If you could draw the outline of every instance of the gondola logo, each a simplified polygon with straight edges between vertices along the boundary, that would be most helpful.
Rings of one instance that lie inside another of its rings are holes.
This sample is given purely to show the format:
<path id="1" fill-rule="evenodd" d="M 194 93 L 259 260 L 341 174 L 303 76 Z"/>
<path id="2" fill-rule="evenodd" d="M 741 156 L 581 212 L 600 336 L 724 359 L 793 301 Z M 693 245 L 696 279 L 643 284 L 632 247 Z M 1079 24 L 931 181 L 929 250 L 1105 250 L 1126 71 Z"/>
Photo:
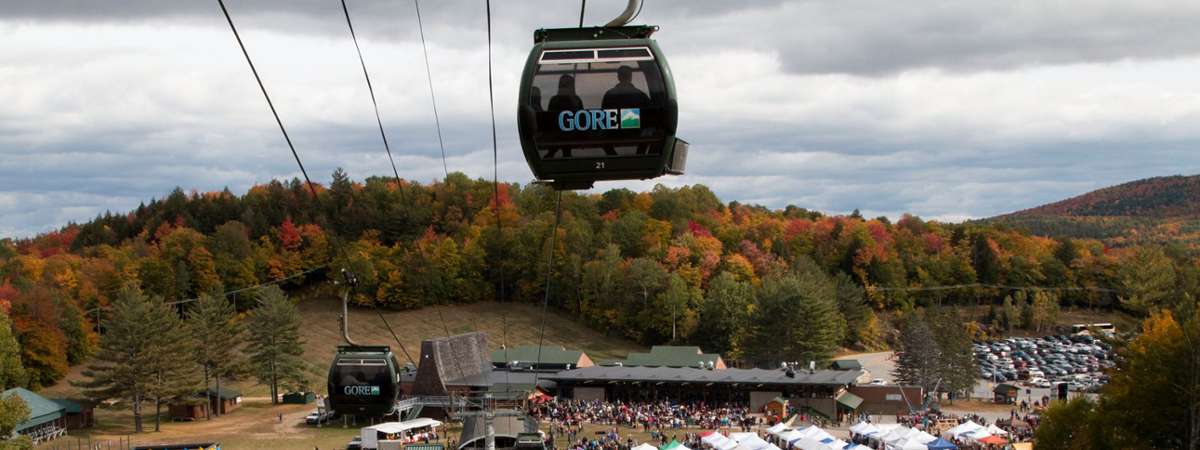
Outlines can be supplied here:
<path id="1" fill-rule="evenodd" d="M 622 129 L 631 128 L 640 128 L 640 108 L 631 108 L 627 109 L 622 109 L 620 115 L 620 126 Z"/>
<path id="2" fill-rule="evenodd" d="M 628 108 L 624 109 L 585 109 L 573 111 L 561 111 L 557 117 L 557 124 L 561 131 L 579 131 L 602 130 L 631 129 L 640 128 L 640 108 Z"/>
<path id="3" fill-rule="evenodd" d="M 380 395 L 380 386 L 359 386 L 345 386 L 343 389 L 345 395 L 360 396 L 376 396 Z"/>

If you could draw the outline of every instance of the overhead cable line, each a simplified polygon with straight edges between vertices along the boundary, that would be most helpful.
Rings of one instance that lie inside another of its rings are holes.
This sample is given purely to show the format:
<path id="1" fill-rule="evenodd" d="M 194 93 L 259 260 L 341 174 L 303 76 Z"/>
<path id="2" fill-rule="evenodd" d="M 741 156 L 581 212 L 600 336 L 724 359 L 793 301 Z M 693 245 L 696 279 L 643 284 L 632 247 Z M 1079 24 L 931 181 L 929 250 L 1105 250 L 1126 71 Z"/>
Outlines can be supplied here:
<path id="1" fill-rule="evenodd" d="M 247 291 L 256 290 L 265 287 L 282 283 L 293 279 L 298 278 L 328 267 L 330 264 L 322 264 L 322 265 L 278 279 L 256 285 L 223 292 L 221 295 L 225 297 Z M 190 303 L 198 301 L 199 297 L 186 299 L 167 302 L 164 303 L 168 305 L 176 305 Z"/>
<path id="2" fill-rule="evenodd" d="M 256 69 L 225 5 L 223 0 L 217 0 L 227 21 L 250 68 L 261 91 L 264 96 L 297 164 L 301 171 L 317 206 L 323 211 L 325 210 L 314 184 L 309 177 L 295 148 L 271 100 L 263 82 Z M 375 311 L 399 346 L 407 359 L 412 363 L 416 363 L 397 336 L 377 306 L 372 302 Z M 349 261 L 344 249 L 339 243 L 335 236 L 333 240 L 335 250 Z M 351 289 L 354 283 L 348 283 L 347 289 Z"/>
<path id="3" fill-rule="evenodd" d="M 382 123 L 379 108 L 373 88 L 361 49 L 357 40 L 348 9 L 346 1 L 342 0 L 341 4 L 352 39 L 355 46 L 356 50 L 374 109 L 381 138 L 396 180 L 397 186 L 402 202 L 404 201 L 404 194 L 403 189 L 398 172 Z"/>
<path id="4" fill-rule="evenodd" d="M 1047 291 L 1087 291 L 1111 293 L 1121 293 L 1122 291 L 1114 289 L 1084 286 L 1080 287 L 1065 286 L 1021 286 L 980 283 L 970 283 L 966 284 L 920 287 L 874 287 L 873 289 L 881 291 L 907 291 L 911 292 L 930 291 L 940 291 L 973 288 L 990 288 L 1006 290 L 1024 290 Z"/>
<path id="5" fill-rule="evenodd" d="M 376 113 L 377 121 L 379 120 L 379 110 L 370 80 L 368 71 L 365 65 L 365 60 L 359 47 L 347 6 L 346 1 L 342 0 L 343 12 L 363 70 L 364 77 L 366 81 Z M 435 303 L 433 307 L 442 325 L 446 337 L 450 337 L 450 333 L 443 314 L 439 305 Z M 393 168 L 394 176 L 398 187 L 402 184 L 394 163 L 390 150 L 387 146 L 387 141 L 385 136 L 383 141 Z M 394 337 L 396 336 L 384 316 L 380 313 L 380 317 Z M 442 159 L 444 170 L 447 168 L 444 147 L 442 145 Z M 440 123 L 436 126 L 440 145 L 442 141 Z M 426 52 L 426 63 L 427 75 L 429 75 L 428 57 Z M 431 98 L 433 98 L 433 91 L 432 82 L 430 77 L 430 88 Z M 437 116 L 436 101 L 434 98 L 434 107 L 435 119 Z M 379 124 L 381 135 L 384 135 L 381 120 Z M 417 8 L 418 21 L 420 24 L 419 4 Z M 422 41 L 424 47 L 424 37 L 422 31 Z M 396 338 L 398 344 L 400 339 Z M 448 178 L 448 170 L 446 173 Z"/>
<path id="6" fill-rule="evenodd" d="M 497 129 L 494 108 L 494 87 L 492 53 L 490 0 L 485 0 L 486 16 L 487 45 L 488 63 L 488 81 L 489 109 L 491 120 L 491 133 L 493 152 L 493 211 L 495 215 L 496 222 L 498 249 L 498 261 L 495 265 L 498 271 L 499 283 L 495 296 L 497 302 L 503 302 L 505 283 L 503 264 L 504 260 L 503 229 L 501 221 L 500 200 L 500 194 L 498 180 L 498 154 Z M 505 364 L 509 362 L 507 335 L 507 309 L 502 307 L 502 345 L 504 350 Z M 505 371 L 507 393 L 509 389 L 509 371 Z"/>
<path id="7" fill-rule="evenodd" d="M 272 113 L 295 160 L 303 176 L 312 195 L 319 201 L 317 193 L 286 130 L 268 93 L 263 82 L 254 65 L 223 1 L 224 0 L 217 0 L 244 56 Z"/>
<path id="8" fill-rule="evenodd" d="M 440 124 L 440 119 L 438 111 L 435 92 L 432 80 L 431 67 L 426 40 L 423 30 L 423 22 L 419 5 L 419 0 L 414 0 L 414 5 L 422 47 L 433 113 L 435 120 L 435 128 L 441 154 L 441 158 L 445 176 L 448 181 L 448 168 L 443 136 Z M 450 332 L 447 326 L 440 308 L 435 303 L 435 310 L 441 322 L 446 337 L 449 338 Z"/>
<path id="9" fill-rule="evenodd" d="M 558 189 L 555 204 L 555 217 L 554 224 L 551 230 L 549 254 L 547 264 L 547 270 L 545 288 L 542 310 L 542 317 L 540 325 L 538 344 L 537 356 L 535 368 L 540 362 L 547 319 L 548 304 L 551 296 L 552 278 L 554 271 L 553 262 L 556 249 L 557 231 L 561 221 L 561 213 L 562 191 Z M 535 374 L 534 387 L 536 389 L 537 384 L 540 373 L 535 370 Z"/>
<path id="10" fill-rule="evenodd" d="M 438 111 L 434 88 L 432 80 L 430 60 L 425 37 L 423 30 L 423 23 L 420 12 L 419 0 L 414 0 L 414 5 L 418 22 L 418 28 L 421 41 L 427 75 L 427 79 L 431 98 L 432 108 L 435 120 L 435 126 L 437 133 L 438 141 L 441 153 L 442 162 L 445 176 L 448 178 L 448 169 L 445 149 Z"/>

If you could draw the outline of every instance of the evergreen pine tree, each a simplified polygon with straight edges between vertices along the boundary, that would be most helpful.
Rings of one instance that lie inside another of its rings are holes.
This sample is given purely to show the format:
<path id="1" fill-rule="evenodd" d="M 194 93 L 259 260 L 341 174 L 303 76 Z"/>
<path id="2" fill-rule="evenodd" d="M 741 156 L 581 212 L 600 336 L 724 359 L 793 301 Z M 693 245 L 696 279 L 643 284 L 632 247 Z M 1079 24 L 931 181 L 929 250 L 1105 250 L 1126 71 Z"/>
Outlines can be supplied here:
<path id="1" fill-rule="evenodd" d="M 1019 314 L 1014 304 L 1013 298 L 1010 296 L 1005 296 L 1000 312 L 1000 324 L 1003 330 L 1008 331 L 1016 327 L 1019 320 Z"/>
<path id="2" fill-rule="evenodd" d="M 201 295 L 193 309 L 188 313 L 187 324 L 190 334 L 196 338 L 195 361 L 202 367 L 203 383 L 206 394 L 206 410 L 212 404 L 210 387 L 210 380 L 215 381 L 215 391 L 220 392 L 222 378 L 236 375 L 244 362 L 240 347 L 244 340 L 245 329 L 242 323 L 237 320 L 236 312 L 232 304 L 221 296 Z M 209 411 L 208 418 L 214 415 L 220 415 L 221 411 Z"/>
<path id="3" fill-rule="evenodd" d="M 15 387 L 25 386 L 27 382 L 27 375 L 20 356 L 21 350 L 13 330 L 11 320 L 5 311 L 0 308 L 0 391 Z"/>
<path id="4" fill-rule="evenodd" d="M 1016 306 L 1019 310 L 1020 324 L 1021 328 L 1028 329 L 1033 329 L 1035 325 L 1035 303 L 1038 293 L 1035 293 L 1033 299 L 1028 299 L 1024 292 L 1020 292 L 1019 301 Z"/>
<path id="5" fill-rule="evenodd" d="M 975 384 L 975 377 L 979 371 L 973 354 L 971 342 L 962 318 L 954 309 L 942 311 L 932 316 L 929 321 L 932 325 L 932 329 L 938 348 L 938 378 L 940 382 L 939 391 L 957 394 L 969 393 Z"/>
<path id="6" fill-rule="evenodd" d="M 805 363 L 809 361 L 821 362 L 831 357 L 841 339 L 846 324 L 837 310 L 834 285 L 820 271 L 801 268 L 799 274 L 787 274 L 771 276 L 764 279 L 757 295 L 758 303 L 748 338 L 747 351 L 757 361 L 774 363 L 791 361 Z"/>
<path id="7" fill-rule="evenodd" d="M 175 290 L 175 298 L 176 300 L 189 298 L 191 294 L 191 277 L 185 261 L 181 259 L 176 262 L 174 274 Z"/>
<path id="8" fill-rule="evenodd" d="M 75 302 L 58 296 L 56 300 L 60 306 L 59 327 L 67 341 L 66 355 L 69 365 L 75 365 L 81 363 L 94 352 L 94 338 L 90 331 L 90 325 L 84 317 L 83 312 Z"/>
<path id="9" fill-rule="evenodd" d="M 105 322 L 106 328 L 102 337 L 99 350 L 83 374 L 88 380 L 78 384 L 84 388 L 85 395 L 97 401 L 119 398 L 128 400 L 133 414 L 135 432 L 143 432 L 142 415 L 143 402 L 147 401 L 155 369 L 150 364 L 153 338 L 152 328 L 147 320 L 155 306 L 141 291 L 133 287 L 128 287 L 118 295 L 112 306 L 111 319 Z"/>
<path id="10" fill-rule="evenodd" d="M 834 278 L 838 310 L 846 322 L 846 332 L 842 341 L 845 346 L 854 345 L 858 343 L 867 344 L 874 342 L 876 336 L 869 336 L 867 332 L 873 312 L 867 302 L 864 291 L 850 276 L 843 272 L 839 272 Z"/>
<path id="11" fill-rule="evenodd" d="M 728 355 L 732 358 L 740 357 L 742 352 L 739 337 L 743 336 L 753 308 L 753 289 L 749 281 L 738 281 L 730 272 L 722 272 L 710 281 L 700 312 L 705 324 L 704 331 L 699 333 L 698 339 L 705 349 Z"/>
<path id="12" fill-rule="evenodd" d="M 903 384 L 920 386 L 928 392 L 932 392 L 942 371 L 938 346 L 933 332 L 923 317 L 915 311 L 905 313 L 901 323 L 899 348 L 896 355 L 897 363 L 893 373 L 895 379 Z"/>
<path id="13" fill-rule="evenodd" d="M 148 362 L 148 367 L 152 372 L 147 394 L 154 399 L 155 413 L 155 431 L 159 431 L 163 405 L 178 400 L 194 396 L 197 391 L 197 381 L 193 364 L 194 340 L 172 307 L 160 302 L 154 302 L 149 315 L 143 319 L 151 334 Z"/>
<path id="14" fill-rule="evenodd" d="M 249 344 L 247 351 L 252 361 L 251 365 L 255 376 L 260 382 L 269 386 L 272 403 L 277 403 L 279 399 L 279 388 L 305 385 L 301 356 L 303 352 L 303 342 L 299 336 L 300 317 L 296 307 L 276 285 L 259 290 L 259 305 L 251 311 L 248 318 Z"/>

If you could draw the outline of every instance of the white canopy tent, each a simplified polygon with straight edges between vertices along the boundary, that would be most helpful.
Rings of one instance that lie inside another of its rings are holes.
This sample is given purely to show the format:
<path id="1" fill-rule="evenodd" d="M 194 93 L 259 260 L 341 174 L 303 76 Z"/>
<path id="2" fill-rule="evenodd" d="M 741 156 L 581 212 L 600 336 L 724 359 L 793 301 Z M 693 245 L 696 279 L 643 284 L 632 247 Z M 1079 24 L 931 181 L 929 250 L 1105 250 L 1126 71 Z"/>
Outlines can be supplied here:
<path id="1" fill-rule="evenodd" d="M 1007 436 L 1009 433 L 998 427 L 994 424 L 989 424 L 986 429 L 992 435 L 1003 436 Z"/>
<path id="2" fill-rule="evenodd" d="M 910 440 L 914 440 L 918 442 L 924 444 L 934 441 L 938 438 L 922 430 L 916 429 L 911 429 L 908 436 Z"/>
<path id="3" fill-rule="evenodd" d="M 889 433 L 894 430 L 902 426 L 899 424 L 876 424 L 875 427 L 875 431 L 873 432 L 866 433 L 869 437 L 873 439 L 880 440 Z"/>
<path id="4" fill-rule="evenodd" d="M 956 438 L 958 438 L 964 434 L 984 429 L 984 427 L 972 421 L 968 420 L 968 421 L 951 428 L 944 433 Z"/>
<path id="5" fill-rule="evenodd" d="M 759 450 L 769 445 L 769 443 L 755 435 L 746 437 L 739 442 L 735 450 Z"/>
<path id="6" fill-rule="evenodd" d="M 739 443 L 748 438 L 757 436 L 756 433 L 750 432 L 737 432 L 733 433 L 730 433 L 729 438 Z"/>
<path id="7" fill-rule="evenodd" d="M 730 450 L 737 447 L 738 444 L 734 441 L 717 432 L 711 434 L 702 438 L 702 442 L 718 450 Z"/>
<path id="8" fill-rule="evenodd" d="M 993 435 L 989 432 L 988 432 L 986 428 L 980 427 L 979 429 L 971 431 L 965 432 L 958 437 L 961 439 L 978 440 L 991 436 Z"/>
<path id="9" fill-rule="evenodd" d="M 768 428 L 767 431 L 768 433 L 776 436 L 789 428 L 782 422 Z"/>
<path id="10" fill-rule="evenodd" d="M 870 423 L 864 421 L 850 427 L 849 430 L 855 434 L 863 435 L 867 435 L 878 431 L 878 428 L 874 425 Z"/>
<path id="11" fill-rule="evenodd" d="M 915 440 L 909 439 L 901 442 L 892 447 L 893 449 L 898 450 L 928 450 L 928 447 L 926 445 Z"/>
<path id="12" fill-rule="evenodd" d="M 897 427 L 883 434 L 883 435 L 878 438 L 890 446 L 893 446 L 907 440 L 908 431 L 909 429 L 905 427 Z"/>
<path id="13" fill-rule="evenodd" d="M 816 440 L 821 441 L 827 438 L 833 438 L 833 436 L 824 430 L 819 427 L 815 426 L 810 427 L 800 431 L 803 437 L 811 438 Z"/>
<path id="14" fill-rule="evenodd" d="M 809 438 L 802 438 L 795 443 L 795 447 L 801 450 L 835 450 L 832 446 L 824 444 L 815 439 Z"/>
<path id="15" fill-rule="evenodd" d="M 725 436 L 718 432 L 713 432 L 703 437 L 702 436 L 701 441 L 706 444 L 712 445 L 716 442 L 723 441 L 727 439 Z"/>
<path id="16" fill-rule="evenodd" d="M 637 446 L 634 447 L 630 450 L 659 450 L 654 446 L 646 443 L 642 443 Z"/>
<path id="17" fill-rule="evenodd" d="M 779 439 L 786 444 L 785 447 L 789 446 L 795 441 L 805 437 L 800 431 L 794 430 L 789 430 L 778 435 Z"/>

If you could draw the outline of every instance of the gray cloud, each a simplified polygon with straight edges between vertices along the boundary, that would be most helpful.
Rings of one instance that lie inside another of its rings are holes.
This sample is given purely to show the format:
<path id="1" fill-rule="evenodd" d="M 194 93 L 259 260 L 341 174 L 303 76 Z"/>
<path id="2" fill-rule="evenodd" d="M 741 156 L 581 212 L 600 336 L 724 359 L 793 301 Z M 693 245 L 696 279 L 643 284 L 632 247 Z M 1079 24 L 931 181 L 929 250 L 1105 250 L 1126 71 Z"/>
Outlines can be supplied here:
<path id="1" fill-rule="evenodd" d="M 778 54 L 785 70 L 797 73 L 846 73 L 879 76 L 907 70 L 930 68 L 957 71 L 997 70 L 1062 64 L 1188 57 L 1200 53 L 1200 42 L 1193 38 L 1194 25 L 1200 22 L 1200 3 L 1171 0 L 1124 1 L 1120 0 L 1053 0 L 1038 2 L 1005 2 L 978 0 L 942 0 L 914 3 L 879 0 L 734 2 L 706 0 L 664 2 L 649 0 L 637 22 L 662 25 L 661 40 L 678 52 L 709 52 L 714 48 L 745 47 Z M 19 23 L 49 22 L 142 24 L 164 22 L 224 27 L 216 1 L 166 1 L 144 0 L 80 2 L 72 0 L 47 0 L 8 5 L 0 18 Z M 345 32 L 339 1 L 331 0 L 229 0 L 229 7 L 243 27 L 292 34 L 314 34 L 342 38 Z M 579 7 L 576 2 L 497 2 L 493 6 L 493 22 L 497 42 L 526 43 L 534 28 L 575 26 Z M 474 47 L 483 25 L 483 0 L 444 0 L 422 4 L 428 34 L 446 46 Z M 351 0 L 349 4 L 361 34 L 367 38 L 409 42 L 417 38 L 413 5 L 409 1 Z M 593 0 L 588 7 L 587 24 L 600 24 L 622 10 L 624 0 Z"/>

